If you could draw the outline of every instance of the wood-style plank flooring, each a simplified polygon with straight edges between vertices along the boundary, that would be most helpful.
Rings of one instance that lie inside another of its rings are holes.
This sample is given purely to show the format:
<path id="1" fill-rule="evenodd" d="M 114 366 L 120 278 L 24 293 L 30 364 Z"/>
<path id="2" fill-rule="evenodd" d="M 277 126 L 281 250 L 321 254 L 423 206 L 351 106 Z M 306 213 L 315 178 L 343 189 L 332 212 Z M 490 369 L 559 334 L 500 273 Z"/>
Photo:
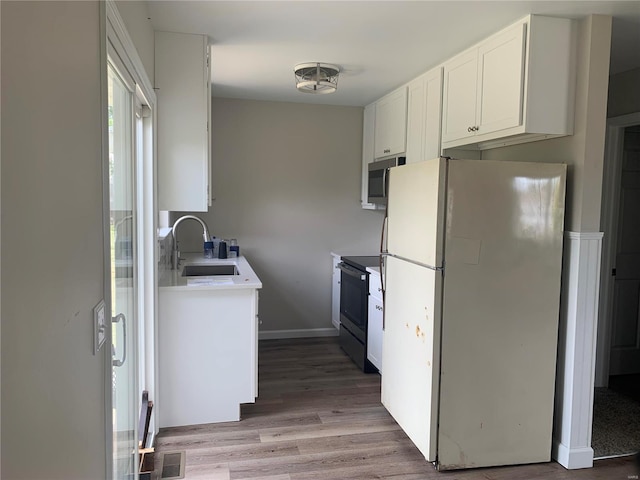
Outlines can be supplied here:
<path id="1" fill-rule="evenodd" d="M 315 339 L 273 340 L 259 342 L 259 396 L 255 404 L 243 405 L 241 422 L 234 422 L 162 429 L 157 437 L 156 452 L 186 450 L 186 479 L 229 480 L 371 480 L 375 479 L 420 480 L 438 479 L 445 480 L 541 480 L 545 479 L 616 480 L 637 479 L 637 469 L 632 457 L 599 461 L 594 468 L 568 471 L 555 462 L 525 466 L 488 468 L 451 472 L 438 472 L 422 456 L 380 403 L 380 375 L 361 373 L 339 348 L 336 337 Z"/>

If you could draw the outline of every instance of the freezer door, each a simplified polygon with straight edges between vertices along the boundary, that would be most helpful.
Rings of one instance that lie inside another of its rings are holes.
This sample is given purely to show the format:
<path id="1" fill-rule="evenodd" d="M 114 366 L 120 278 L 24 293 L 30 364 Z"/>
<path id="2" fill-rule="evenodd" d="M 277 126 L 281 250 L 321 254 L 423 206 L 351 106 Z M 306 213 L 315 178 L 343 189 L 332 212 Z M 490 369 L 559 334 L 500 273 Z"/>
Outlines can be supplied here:
<path id="1" fill-rule="evenodd" d="M 446 160 L 440 158 L 391 168 L 389 175 L 389 187 L 387 235 L 387 250 L 390 254 L 431 266 L 442 266 L 443 237 L 442 226 L 444 213 L 443 206 L 445 191 Z"/>
<path id="2" fill-rule="evenodd" d="M 440 470 L 549 461 L 551 451 L 561 272 L 566 166 L 558 164 L 450 160 L 448 172 L 447 226 L 443 302 L 440 417 L 438 448 L 438 461 Z"/>
<path id="3" fill-rule="evenodd" d="M 440 304 L 443 273 L 392 257 L 388 257 L 386 271 L 385 319 L 382 364 L 382 403 L 428 461 L 435 461 L 436 457 L 439 370 Z"/>

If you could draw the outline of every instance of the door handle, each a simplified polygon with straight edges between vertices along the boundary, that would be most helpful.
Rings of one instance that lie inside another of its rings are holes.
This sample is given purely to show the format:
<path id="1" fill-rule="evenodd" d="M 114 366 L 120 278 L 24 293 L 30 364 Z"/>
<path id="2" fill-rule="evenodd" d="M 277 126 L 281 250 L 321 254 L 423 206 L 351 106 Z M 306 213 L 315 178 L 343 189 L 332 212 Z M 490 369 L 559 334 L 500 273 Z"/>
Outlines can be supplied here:
<path id="1" fill-rule="evenodd" d="M 385 168 L 383 171 L 382 186 L 382 197 L 385 198 L 387 197 L 387 178 L 388 168 Z"/>
<path id="2" fill-rule="evenodd" d="M 121 313 L 112 318 L 112 324 L 118 324 L 122 319 L 123 333 L 123 351 L 121 359 L 112 359 L 112 365 L 116 367 L 120 367 L 125 363 L 126 359 L 126 351 L 127 339 L 126 337 L 127 333 L 126 322 L 126 318 L 124 314 Z"/>

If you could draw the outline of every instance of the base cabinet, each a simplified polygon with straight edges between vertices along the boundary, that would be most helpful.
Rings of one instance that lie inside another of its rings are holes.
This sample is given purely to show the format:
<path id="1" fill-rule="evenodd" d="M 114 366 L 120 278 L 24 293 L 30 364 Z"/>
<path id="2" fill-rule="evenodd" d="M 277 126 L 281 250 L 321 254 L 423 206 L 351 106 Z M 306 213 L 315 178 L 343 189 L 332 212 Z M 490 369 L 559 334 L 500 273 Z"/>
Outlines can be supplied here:
<path id="1" fill-rule="evenodd" d="M 240 420 L 240 404 L 254 402 L 257 395 L 257 305 L 258 293 L 256 289 L 214 290 L 183 290 L 166 288 L 159 291 L 158 366 L 158 400 L 159 426 L 163 427 L 233 421 Z"/>
<path id="2" fill-rule="evenodd" d="M 339 330 L 340 324 L 340 292 L 341 274 L 338 265 L 341 261 L 341 256 L 336 254 L 332 254 L 332 293 L 331 316 L 332 325 Z"/>
<path id="3" fill-rule="evenodd" d="M 379 273 L 370 271 L 369 280 L 368 320 L 367 337 L 367 358 L 382 374 L 382 356 L 383 330 L 383 304 L 381 282 Z"/>

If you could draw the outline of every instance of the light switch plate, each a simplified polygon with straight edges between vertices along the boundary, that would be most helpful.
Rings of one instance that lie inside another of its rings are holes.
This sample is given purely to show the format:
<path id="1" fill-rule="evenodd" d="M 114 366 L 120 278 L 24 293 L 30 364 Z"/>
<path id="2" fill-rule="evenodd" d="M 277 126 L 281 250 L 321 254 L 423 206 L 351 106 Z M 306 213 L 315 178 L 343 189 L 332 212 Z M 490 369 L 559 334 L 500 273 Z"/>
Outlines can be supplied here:
<path id="1" fill-rule="evenodd" d="M 93 308 L 94 320 L 94 356 L 100 350 L 105 341 L 106 337 L 105 305 L 104 299 L 102 300 Z"/>

